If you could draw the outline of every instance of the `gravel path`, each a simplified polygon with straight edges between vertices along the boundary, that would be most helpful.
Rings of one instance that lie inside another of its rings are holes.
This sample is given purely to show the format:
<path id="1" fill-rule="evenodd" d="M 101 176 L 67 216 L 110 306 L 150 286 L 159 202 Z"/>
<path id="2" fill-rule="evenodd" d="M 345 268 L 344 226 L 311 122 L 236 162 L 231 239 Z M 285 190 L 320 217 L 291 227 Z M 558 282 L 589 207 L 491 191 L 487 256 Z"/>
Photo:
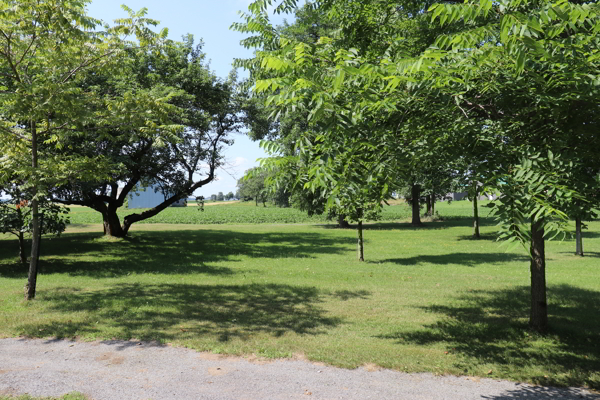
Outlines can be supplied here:
<path id="1" fill-rule="evenodd" d="M 72 391 L 82 392 L 94 400 L 168 400 L 283 399 L 407 399 L 455 400 L 488 399 L 498 400 L 513 399 L 575 399 L 600 400 L 600 396 L 584 390 L 539 387 L 498 380 L 447 376 L 439 377 L 428 374 L 407 374 L 395 371 L 370 368 L 346 370 L 300 360 L 280 360 L 268 362 L 203 353 L 181 348 L 129 341 L 80 342 L 16 338 L 0 340 L 0 394 L 19 394 L 28 393 L 34 396 L 59 396 Z"/>

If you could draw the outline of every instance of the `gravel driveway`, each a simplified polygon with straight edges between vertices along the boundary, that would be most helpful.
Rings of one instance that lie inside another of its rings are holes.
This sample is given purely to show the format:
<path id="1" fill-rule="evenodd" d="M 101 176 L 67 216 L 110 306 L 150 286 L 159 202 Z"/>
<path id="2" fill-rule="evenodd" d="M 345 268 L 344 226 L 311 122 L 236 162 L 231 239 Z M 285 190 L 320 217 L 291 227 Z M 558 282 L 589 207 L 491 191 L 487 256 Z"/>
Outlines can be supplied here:
<path id="1" fill-rule="evenodd" d="M 581 389 L 562 389 L 533 386 L 498 380 L 447 376 L 441 377 L 428 374 L 411 374 L 373 368 L 346 370 L 300 360 L 287 360 L 265 361 L 215 355 L 182 348 L 128 341 L 81 342 L 17 338 L 0 340 L 0 394 L 19 394 L 28 393 L 35 396 L 58 396 L 77 390 L 94 400 L 133 400 L 262 399 L 439 399 L 452 400 L 489 399 L 497 400 L 520 399 L 589 399 L 600 400 L 600 396 Z"/>

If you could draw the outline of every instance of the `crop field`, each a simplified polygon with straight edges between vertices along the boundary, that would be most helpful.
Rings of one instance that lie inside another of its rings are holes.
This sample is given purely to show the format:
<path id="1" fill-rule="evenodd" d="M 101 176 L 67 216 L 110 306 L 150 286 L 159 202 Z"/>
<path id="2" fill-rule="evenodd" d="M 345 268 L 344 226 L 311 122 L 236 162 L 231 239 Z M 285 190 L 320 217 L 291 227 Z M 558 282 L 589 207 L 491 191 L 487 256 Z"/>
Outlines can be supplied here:
<path id="1" fill-rule="evenodd" d="M 194 224 L 251 224 L 274 223 L 330 223 L 326 215 L 318 215 L 308 216 L 306 212 L 291 208 L 280 208 L 269 204 L 265 208 L 260 203 L 258 207 L 252 202 L 212 202 L 207 204 L 202 212 L 195 204 L 187 207 L 172 207 L 165 210 L 156 216 L 139 223 Z M 436 209 L 442 217 L 449 219 L 456 218 L 467 218 L 472 215 L 471 204 L 468 200 L 449 203 L 443 202 L 436 203 Z M 400 221 L 409 219 L 411 215 L 411 209 L 406 203 L 397 201 L 385 206 L 380 221 Z M 97 224 L 102 223 L 101 215 L 88 207 L 71 207 L 70 218 L 72 224 Z M 140 209 L 122 209 L 119 213 L 120 218 L 132 213 L 144 211 Z M 485 217 L 489 213 L 487 208 L 481 206 L 481 215 Z"/>
<path id="2" fill-rule="evenodd" d="M 495 241 L 495 227 L 491 218 L 483 218 L 482 240 L 471 238 L 470 202 L 437 205 L 443 220 L 426 222 L 418 229 L 405 222 L 408 206 L 392 205 L 385 211 L 402 222 L 385 221 L 365 225 L 365 263 L 356 260 L 356 230 L 336 228 L 333 223 L 263 224 L 235 224 L 228 218 L 221 224 L 135 224 L 128 239 L 103 238 L 101 224 L 73 225 L 60 237 L 43 240 L 37 299 L 29 303 L 22 300 L 27 268 L 18 263 L 18 245 L 11 236 L 0 236 L 0 337 L 76 338 L 80 340 L 121 339 L 155 340 L 204 351 L 269 358 L 298 357 L 348 368 L 369 364 L 403 371 L 499 378 L 549 385 L 585 386 L 600 389 L 600 231 L 600 222 L 591 222 L 584 234 L 585 257 L 575 257 L 573 240 L 548 242 L 546 250 L 550 331 L 544 336 L 528 330 L 530 273 L 528 253 L 519 247 L 508 249 Z M 232 210 L 285 213 L 291 210 L 242 204 L 212 207 L 224 213 Z M 203 214 L 190 206 L 186 209 L 171 209 L 175 213 Z"/>

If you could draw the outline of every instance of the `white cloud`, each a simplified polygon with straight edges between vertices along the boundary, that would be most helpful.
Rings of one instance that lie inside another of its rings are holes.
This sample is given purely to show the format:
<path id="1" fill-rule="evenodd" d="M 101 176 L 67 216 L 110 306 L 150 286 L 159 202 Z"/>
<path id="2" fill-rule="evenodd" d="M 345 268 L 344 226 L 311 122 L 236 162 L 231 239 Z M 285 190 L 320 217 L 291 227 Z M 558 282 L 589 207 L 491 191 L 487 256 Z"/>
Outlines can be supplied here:
<path id="1" fill-rule="evenodd" d="M 238 167 L 243 165 L 248 162 L 248 159 L 247 159 L 243 157 L 236 157 L 232 165 L 234 167 Z"/>

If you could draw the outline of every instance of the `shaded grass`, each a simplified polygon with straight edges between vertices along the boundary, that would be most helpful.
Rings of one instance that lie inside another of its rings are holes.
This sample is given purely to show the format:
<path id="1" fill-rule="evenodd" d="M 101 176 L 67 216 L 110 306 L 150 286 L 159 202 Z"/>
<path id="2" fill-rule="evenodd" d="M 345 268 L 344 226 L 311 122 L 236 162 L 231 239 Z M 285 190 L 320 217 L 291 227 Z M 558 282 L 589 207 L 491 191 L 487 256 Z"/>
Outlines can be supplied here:
<path id="1" fill-rule="evenodd" d="M 369 363 L 410 372 L 422 371 L 496 377 L 543 384 L 600 387 L 600 278 L 597 257 L 573 257 L 574 242 L 549 243 L 547 280 L 551 331 L 542 337 L 527 330 L 529 269 L 527 257 L 520 248 L 506 252 L 491 240 L 458 240 L 470 235 L 470 220 L 454 220 L 426 224 L 421 230 L 404 223 L 371 224 L 365 234 L 367 263 L 356 262 L 356 231 L 304 225 L 242 225 L 238 226 L 146 225 L 138 227 L 131 239 L 108 240 L 93 232 L 98 226 L 81 228 L 44 244 L 38 298 L 28 304 L 21 299 L 26 270 L 14 262 L 17 254 L 13 241 L 0 240 L 0 336 L 63 337 L 85 339 L 145 339 L 227 354 L 255 354 L 266 357 L 286 357 L 301 353 L 310 359 L 350 368 Z M 590 255 L 600 254 L 599 222 L 591 223 L 584 243 Z M 492 236 L 494 227 L 482 227 L 485 238 Z"/>

